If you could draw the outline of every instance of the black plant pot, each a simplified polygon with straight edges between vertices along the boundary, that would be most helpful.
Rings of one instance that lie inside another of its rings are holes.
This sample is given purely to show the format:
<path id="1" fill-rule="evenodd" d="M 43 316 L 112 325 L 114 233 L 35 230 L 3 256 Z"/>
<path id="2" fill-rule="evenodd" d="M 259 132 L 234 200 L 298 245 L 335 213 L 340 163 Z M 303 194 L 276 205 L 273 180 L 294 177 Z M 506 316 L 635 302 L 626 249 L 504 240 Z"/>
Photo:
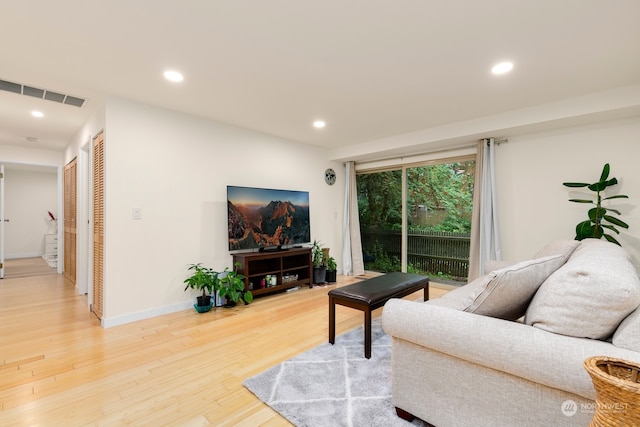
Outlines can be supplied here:
<path id="1" fill-rule="evenodd" d="M 205 296 L 198 296 L 197 299 L 197 305 L 200 306 L 207 306 L 211 305 L 211 296 L 209 295 Z"/>
<path id="2" fill-rule="evenodd" d="M 231 300 L 227 298 L 226 297 L 224 307 L 227 308 L 231 308 L 236 306 L 237 304 L 236 302 Z"/>
<path id="3" fill-rule="evenodd" d="M 335 283 L 337 280 L 337 271 L 335 270 L 331 271 L 327 270 L 326 275 L 326 281 L 329 283 Z"/>
<path id="4" fill-rule="evenodd" d="M 322 284 L 326 282 L 326 275 L 327 271 L 325 266 L 321 266 L 323 267 L 314 267 L 313 274 L 313 283 L 316 284 Z"/>

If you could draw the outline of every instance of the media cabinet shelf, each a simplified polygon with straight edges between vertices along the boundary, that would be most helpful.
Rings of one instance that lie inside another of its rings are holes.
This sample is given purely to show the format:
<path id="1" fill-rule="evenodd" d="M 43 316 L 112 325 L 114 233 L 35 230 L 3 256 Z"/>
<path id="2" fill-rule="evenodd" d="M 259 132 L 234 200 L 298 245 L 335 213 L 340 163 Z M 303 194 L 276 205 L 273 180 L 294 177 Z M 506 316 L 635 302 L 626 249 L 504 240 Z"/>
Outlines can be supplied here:
<path id="1" fill-rule="evenodd" d="M 233 263 L 239 262 L 238 273 L 245 275 L 245 289 L 250 290 L 254 296 L 276 292 L 302 285 L 312 286 L 313 268 L 311 253 L 311 248 L 293 248 L 271 252 L 238 253 L 233 255 Z M 277 283 L 274 287 L 267 285 L 261 289 L 261 281 L 268 275 L 276 277 Z M 298 275 L 297 280 L 283 283 L 283 277 Z"/>

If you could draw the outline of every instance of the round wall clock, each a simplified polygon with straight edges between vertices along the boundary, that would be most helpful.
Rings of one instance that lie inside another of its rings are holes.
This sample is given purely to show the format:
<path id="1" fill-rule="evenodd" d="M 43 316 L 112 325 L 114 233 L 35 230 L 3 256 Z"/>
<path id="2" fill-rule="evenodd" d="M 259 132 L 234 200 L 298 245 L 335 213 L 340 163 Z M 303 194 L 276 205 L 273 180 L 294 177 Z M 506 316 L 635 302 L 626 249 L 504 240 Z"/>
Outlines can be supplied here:
<path id="1" fill-rule="evenodd" d="M 336 179 L 336 175 L 334 170 L 330 168 L 325 170 L 325 181 L 328 185 L 332 185 L 335 183 Z"/>

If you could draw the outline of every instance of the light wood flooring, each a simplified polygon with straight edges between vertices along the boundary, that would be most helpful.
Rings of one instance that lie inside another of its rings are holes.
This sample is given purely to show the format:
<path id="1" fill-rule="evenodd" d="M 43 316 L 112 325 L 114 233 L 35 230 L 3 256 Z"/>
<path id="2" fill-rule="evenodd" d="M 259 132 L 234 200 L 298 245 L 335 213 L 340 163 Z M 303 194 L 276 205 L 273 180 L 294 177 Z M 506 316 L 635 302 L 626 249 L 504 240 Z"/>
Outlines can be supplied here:
<path id="1" fill-rule="evenodd" d="M 101 328 L 98 319 L 88 311 L 86 297 L 76 295 L 73 286 L 59 274 L 0 280 L 0 426 L 123 426 L 286 426 L 290 424 L 243 387 L 241 381 L 328 340 L 328 290 L 358 280 L 340 276 L 337 286 L 307 288 L 256 299 L 251 305 L 227 309 L 219 308 L 208 313 L 200 314 L 191 309 L 107 329 Z M 363 324 L 362 312 L 337 305 L 337 335 Z M 447 292 L 431 287 L 431 298 Z M 422 296 L 419 292 L 406 298 L 414 300 Z"/>
<path id="2" fill-rule="evenodd" d="M 57 274 L 57 268 L 50 267 L 42 257 L 35 257 L 29 258 L 6 259 L 4 265 L 4 277 L 7 278 L 25 277 L 32 276 L 38 276 L 52 274 Z"/>

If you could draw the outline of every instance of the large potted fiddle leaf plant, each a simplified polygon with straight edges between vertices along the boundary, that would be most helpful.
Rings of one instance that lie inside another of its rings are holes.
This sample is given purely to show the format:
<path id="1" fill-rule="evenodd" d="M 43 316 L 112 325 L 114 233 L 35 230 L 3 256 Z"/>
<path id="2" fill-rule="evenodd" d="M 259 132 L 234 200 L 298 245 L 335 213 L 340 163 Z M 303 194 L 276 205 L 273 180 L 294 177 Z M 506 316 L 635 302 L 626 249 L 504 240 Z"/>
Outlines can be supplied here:
<path id="1" fill-rule="evenodd" d="M 599 181 L 593 183 L 571 182 L 567 182 L 563 183 L 564 186 L 572 188 L 585 188 L 594 193 L 590 199 L 577 198 L 568 200 L 572 202 L 590 204 L 596 206 L 589 209 L 587 213 L 588 219 L 580 222 L 576 227 L 576 235 L 575 240 L 582 240 L 588 238 L 592 238 L 599 239 L 603 237 L 610 242 L 620 245 L 617 239 L 610 234 L 607 234 L 606 229 L 618 234 L 617 226 L 628 230 L 628 224 L 612 215 L 621 215 L 620 211 L 608 206 L 604 207 L 602 203 L 609 200 L 627 198 L 629 196 L 620 194 L 604 197 L 603 193 L 607 188 L 619 184 L 615 177 L 609 179 L 610 170 L 610 166 L 607 162 L 603 168 Z"/>

